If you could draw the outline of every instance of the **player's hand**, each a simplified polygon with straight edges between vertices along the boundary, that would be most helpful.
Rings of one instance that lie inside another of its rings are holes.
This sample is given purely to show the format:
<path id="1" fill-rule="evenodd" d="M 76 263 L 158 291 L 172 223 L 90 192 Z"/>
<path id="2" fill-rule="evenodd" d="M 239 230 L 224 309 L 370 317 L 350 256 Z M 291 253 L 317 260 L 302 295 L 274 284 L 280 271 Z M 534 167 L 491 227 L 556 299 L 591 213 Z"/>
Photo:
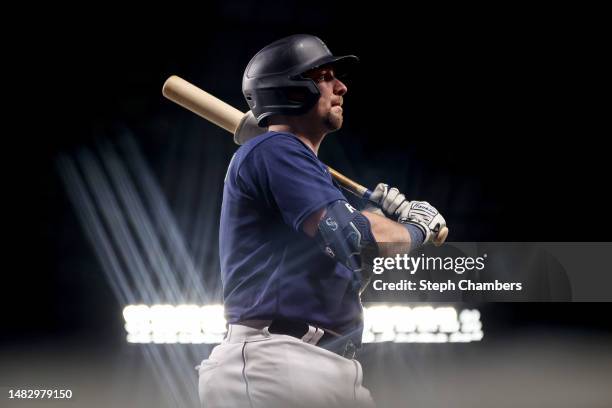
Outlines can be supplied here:
<path id="1" fill-rule="evenodd" d="M 408 201 L 402 193 L 395 187 L 389 188 L 388 184 L 379 183 L 374 190 L 370 199 L 378 204 L 386 216 L 400 223 L 409 223 L 413 224 L 421 229 L 425 236 L 424 243 L 431 242 L 442 228 L 446 226 L 446 221 L 435 207 L 431 206 L 428 202 L 420 201 Z"/>
<path id="2" fill-rule="evenodd" d="M 392 219 L 397 220 L 402 212 L 398 212 L 399 209 L 407 207 L 408 203 L 404 195 L 400 193 L 398 189 L 394 187 L 390 188 L 387 184 L 379 183 L 370 196 L 370 200 L 378 204 L 386 216 Z"/>
<path id="3" fill-rule="evenodd" d="M 420 228 L 425 235 L 424 244 L 433 241 L 442 228 L 446 227 L 446 221 L 436 208 L 424 201 L 412 201 L 402 205 L 397 210 L 399 213 L 397 221 L 404 224 L 412 224 Z"/>

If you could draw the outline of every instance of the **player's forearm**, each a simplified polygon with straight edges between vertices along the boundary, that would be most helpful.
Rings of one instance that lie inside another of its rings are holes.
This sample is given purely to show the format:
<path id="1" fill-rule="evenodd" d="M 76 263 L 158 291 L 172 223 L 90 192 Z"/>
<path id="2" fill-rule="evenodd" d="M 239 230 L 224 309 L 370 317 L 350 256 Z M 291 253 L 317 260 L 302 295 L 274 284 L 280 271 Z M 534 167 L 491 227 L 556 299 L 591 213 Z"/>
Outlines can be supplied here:
<path id="1" fill-rule="evenodd" d="M 369 220 L 372 233 L 375 239 L 378 244 L 385 243 L 396 245 L 379 245 L 379 256 L 394 256 L 398 251 L 398 245 L 405 248 L 407 253 L 411 244 L 411 237 L 409 232 L 404 226 L 385 217 L 368 211 L 362 211 L 362 214 Z"/>
<path id="2" fill-rule="evenodd" d="M 365 263 L 371 263 L 369 258 L 376 256 L 392 257 L 400 253 L 407 253 L 410 251 L 412 242 L 411 236 L 405 226 L 389 219 L 383 215 L 379 215 L 370 210 L 365 210 L 360 213 L 369 220 L 371 234 L 378 245 L 377 251 L 364 251 L 367 253 L 362 253 Z M 302 225 L 302 229 L 306 235 L 314 238 L 318 232 L 319 224 L 326 214 L 326 209 L 324 208 L 313 213 L 306 219 Z"/>

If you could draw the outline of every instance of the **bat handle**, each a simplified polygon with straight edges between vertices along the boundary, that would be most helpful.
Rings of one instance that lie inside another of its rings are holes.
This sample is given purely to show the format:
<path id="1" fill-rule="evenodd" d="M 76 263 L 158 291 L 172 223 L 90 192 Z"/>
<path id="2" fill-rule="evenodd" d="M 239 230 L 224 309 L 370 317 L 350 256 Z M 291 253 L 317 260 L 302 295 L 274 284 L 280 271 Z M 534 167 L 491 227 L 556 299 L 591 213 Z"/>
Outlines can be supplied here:
<path id="1" fill-rule="evenodd" d="M 352 193 L 358 197 L 370 200 L 372 192 L 364 186 L 357 183 L 342 174 L 331 167 L 327 166 L 328 170 L 334 179 L 345 189 Z"/>

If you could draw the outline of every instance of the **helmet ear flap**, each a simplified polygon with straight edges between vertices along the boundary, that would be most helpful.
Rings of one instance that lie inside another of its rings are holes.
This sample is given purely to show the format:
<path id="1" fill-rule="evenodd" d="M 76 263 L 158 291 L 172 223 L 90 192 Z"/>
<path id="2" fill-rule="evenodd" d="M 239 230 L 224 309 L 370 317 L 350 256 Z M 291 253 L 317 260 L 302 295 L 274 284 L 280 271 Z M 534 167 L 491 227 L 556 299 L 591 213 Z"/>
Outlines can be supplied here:
<path id="1" fill-rule="evenodd" d="M 312 107 L 320 97 L 320 91 L 315 81 L 309 78 L 304 78 L 300 76 L 299 80 L 294 81 L 300 84 L 300 86 L 295 86 L 286 88 L 286 93 L 285 95 L 288 101 L 298 103 L 307 107 L 306 111 Z"/>
<path id="2" fill-rule="evenodd" d="M 289 88 L 286 93 L 287 99 L 290 103 L 301 104 L 305 103 L 307 100 L 307 96 L 302 90 L 295 88 Z"/>

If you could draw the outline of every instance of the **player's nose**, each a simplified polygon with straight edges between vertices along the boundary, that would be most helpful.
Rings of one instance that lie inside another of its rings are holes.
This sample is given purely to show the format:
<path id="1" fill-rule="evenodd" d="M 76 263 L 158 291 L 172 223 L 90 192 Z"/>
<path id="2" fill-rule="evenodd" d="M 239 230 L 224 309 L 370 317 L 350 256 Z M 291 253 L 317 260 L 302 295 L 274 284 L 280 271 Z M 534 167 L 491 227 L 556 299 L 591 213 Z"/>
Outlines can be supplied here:
<path id="1" fill-rule="evenodd" d="M 337 95 L 341 96 L 345 94 L 348 90 L 347 86 L 341 81 L 340 80 L 336 78 L 335 80 L 334 87 L 334 94 Z"/>

